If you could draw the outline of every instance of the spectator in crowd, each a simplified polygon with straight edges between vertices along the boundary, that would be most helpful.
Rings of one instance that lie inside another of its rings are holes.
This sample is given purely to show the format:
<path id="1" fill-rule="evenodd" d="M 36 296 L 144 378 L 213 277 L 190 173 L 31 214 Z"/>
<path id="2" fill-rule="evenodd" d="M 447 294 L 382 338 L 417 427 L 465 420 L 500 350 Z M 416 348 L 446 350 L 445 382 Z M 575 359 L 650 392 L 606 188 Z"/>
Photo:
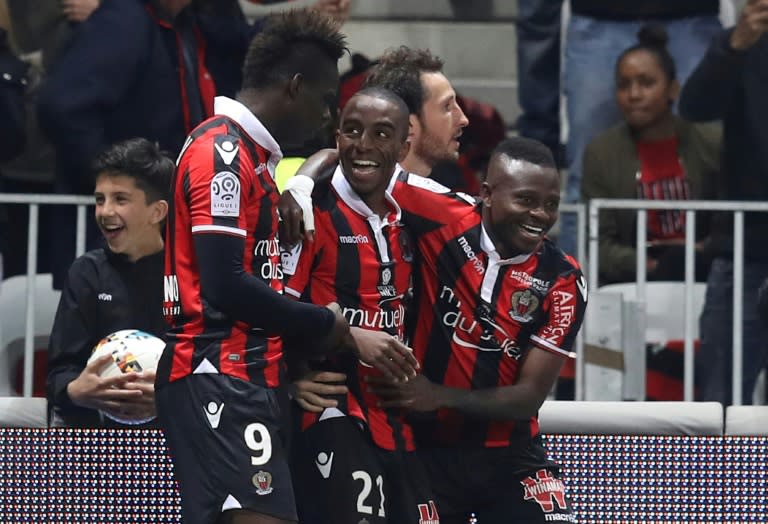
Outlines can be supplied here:
<path id="1" fill-rule="evenodd" d="M 215 38 L 203 35 L 196 11 L 189 0 L 128 0 L 117 2 L 105 2 L 80 26 L 66 50 L 53 66 L 39 98 L 39 121 L 56 149 L 55 193 L 80 194 L 88 192 L 93 182 L 88 177 L 88 162 L 111 143 L 128 138 L 139 136 L 155 142 L 172 154 L 178 153 L 188 131 L 212 114 L 216 83 L 208 68 L 231 50 Z M 57 232 L 54 239 L 59 266 L 53 269 L 55 287 L 60 287 L 63 275 L 62 270 L 73 256 L 74 227 L 66 209 L 56 221 Z M 239 35 L 241 25 L 232 23 L 231 33 Z"/>
<path id="2" fill-rule="evenodd" d="M 768 87 L 768 0 L 747 0 L 735 27 L 720 33 L 713 41 L 708 51 L 684 86 L 679 103 L 681 115 L 692 121 L 723 120 L 723 199 L 768 201 L 768 99 L 765 95 Z M 708 281 L 704 308 L 700 320 L 701 349 L 697 355 L 696 374 L 702 400 L 717 401 L 727 405 L 735 400 L 731 392 L 740 386 L 732 383 L 733 282 L 734 272 L 732 223 L 729 214 L 715 217 L 712 232 L 713 260 Z M 743 357 L 741 399 L 742 403 L 751 403 L 757 375 L 766 366 L 768 330 L 759 317 L 757 290 L 768 275 L 768 215 L 764 213 L 748 213 L 745 218 L 743 292 Z"/>
<path id="3" fill-rule="evenodd" d="M 596 135 L 621 121 L 621 115 L 614 101 L 614 84 L 607 79 L 612 78 L 618 55 L 634 43 L 639 29 L 646 22 L 657 22 L 664 25 L 670 37 L 669 50 L 675 62 L 679 81 L 684 82 L 703 55 L 710 40 L 721 28 L 718 17 L 720 0 L 687 0 L 665 1 L 645 0 L 630 2 L 611 0 L 571 0 L 571 15 L 567 28 L 564 59 L 563 90 L 566 97 L 569 132 L 566 147 L 566 162 L 568 170 L 565 194 L 567 203 L 579 202 L 582 176 L 583 153 L 586 146 Z M 575 215 L 567 214 L 562 217 L 558 243 L 567 253 L 574 253 L 576 245 Z"/>
<path id="4" fill-rule="evenodd" d="M 518 0 L 518 17 L 516 21 L 518 82 L 518 100 L 522 113 L 516 122 L 519 135 L 541 141 L 551 149 L 557 162 L 561 163 L 560 124 L 560 95 L 561 19 L 563 0 Z"/>
<path id="5" fill-rule="evenodd" d="M 638 32 L 639 42 L 622 52 L 615 66 L 616 100 L 624 121 L 594 138 L 586 148 L 583 165 L 582 200 L 586 202 L 593 198 L 633 198 L 659 200 L 714 199 L 719 169 L 720 128 L 715 126 L 692 124 L 674 115 L 672 109 L 679 93 L 675 64 L 666 47 L 667 35 L 662 25 L 645 25 Z M 684 273 L 685 210 L 648 211 L 647 277 L 654 280 L 683 280 Z M 636 271 L 636 213 L 632 211 L 607 210 L 602 213 L 600 224 L 600 278 L 603 283 L 635 281 Z M 708 268 L 708 256 L 699 249 L 697 253 L 697 279 L 705 281 Z M 696 225 L 703 226 L 705 221 L 700 217 Z"/>
<path id="6" fill-rule="evenodd" d="M 121 426 L 109 418 L 102 418 L 102 413 L 124 419 L 143 419 L 154 414 L 154 372 L 129 373 L 116 378 L 101 378 L 98 373 L 112 359 L 111 354 L 87 364 L 94 346 L 105 336 L 123 329 L 137 329 L 161 337 L 165 330 L 161 309 L 163 250 L 162 230 L 167 214 L 170 183 L 174 167 L 173 161 L 159 151 L 156 145 L 144 139 L 131 139 L 113 145 L 94 160 L 93 165 L 96 181 L 94 192 L 96 204 L 95 213 L 96 222 L 106 242 L 106 247 L 88 252 L 77 259 L 70 268 L 67 284 L 62 292 L 50 339 L 47 387 L 49 406 L 54 425 L 81 427 Z"/>
<path id="7" fill-rule="evenodd" d="M 19 59 L 13 51 L 7 38 L 7 31 L 0 25 L 0 162 L 8 161 L 21 153 L 25 145 L 26 135 L 25 131 L 26 115 L 24 100 L 24 94 L 27 82 L 27 73 L 28 65 Z M 10 226 L 6 206 L 0 204 L 0 281 L 3 276 L 3 259 L 11 254 L 11 246 L 8 242 Z M 5 191 L 3 176 L 0 171 L 0 193 Z"/>

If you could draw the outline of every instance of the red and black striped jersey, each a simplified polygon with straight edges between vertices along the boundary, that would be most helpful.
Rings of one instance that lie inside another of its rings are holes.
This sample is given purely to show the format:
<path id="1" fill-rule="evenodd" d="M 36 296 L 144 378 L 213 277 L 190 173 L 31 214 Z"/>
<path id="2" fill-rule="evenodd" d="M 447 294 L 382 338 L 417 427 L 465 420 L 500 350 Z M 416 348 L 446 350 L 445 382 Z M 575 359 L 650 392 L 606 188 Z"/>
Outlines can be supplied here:
<path id="1" fill-rule="evenodd" d="M 278 192 L 273 178 L 274 168 L 282 155 L 278 145 L 267 130 L 245 106 L 231 99 L 218 97 L 215 102 L 215 116 L 205 121 L 190 134 L 177 161 L 166 234 L 164 314 L 169 327 L 167 346 L 157 371 L 157 384 L 174 381 L 194 373 L 218 372 L 268 387 L 278 386 L 282 344 L 279 337 L 269 335 L 259 327 L 234 319 L 215 309 L 201 293 L 199 267 L 193 239 L 196 234 L 232 235 L 244 238 L 243 269 L 263 281 L 278 293 L 282 293 L 282 275 L 277 234 L 278 221 L 277 206 Z"/>
<path id="2" fill-rule="evenodd" d="M 480 206 L 470 197 L 460 194 L 441 194 L 427 187 L 435 183 L 403 172 L 395 182 L 392 193 L 402 208 L 403 221 L 415 237 L 419 259 L 415 282 L 413 315 L 409 315 L 411 343 L 425 376 L 434 382 L 451 387 L 472 390 L 515 385 L 521 360 L 528 351 L 543 350 L 570 357 L 586 306 L 586 283 L 577 263 L 548 240 L 542 242 L 536 252 L 502 260 L 483 226 Z M 417 441 L 441 446 L 458 444 L 491 447 L 504 447 L 530 439 L 538 434 L 537 417 L 516 421 L 491 421 L 467 416 L 455 410 L 441 410 L 414 423 Z"/>
<path id="3" fill-rule="evenodd" d="M 336 301 L 351 326 L 386 332 L 404 341 L 405 301 L 410 293 L 411 282 L 412 244 L 400 221 L 400 209 L 396 202 L 387 194 L 391 212 L 383 219 L 369 208 L 354 191 L 342 173 L 341 168 L 337 167 L 330 184 L 314 197 L 315 231 L 314 241 L 302 245 L 283 256 L 283 268 L 286 275 L 285 291 L 287 295 L 320 305 Z M 338 410 L 367 422 L 374 442 L 381 448 L 391 450 L 414 450 L 411 427 L 404 423 L 401 410 L 385 410 L 377 407 L 377 397 L 366 391 L 364 376 L 380 373 L 350 356 L 337 357 L 323 363 L 323 369 L 347 373 L 349 393 L 339 399 Z M 304 412 L 302 416 L 302 430 L 330 414 Z"/>

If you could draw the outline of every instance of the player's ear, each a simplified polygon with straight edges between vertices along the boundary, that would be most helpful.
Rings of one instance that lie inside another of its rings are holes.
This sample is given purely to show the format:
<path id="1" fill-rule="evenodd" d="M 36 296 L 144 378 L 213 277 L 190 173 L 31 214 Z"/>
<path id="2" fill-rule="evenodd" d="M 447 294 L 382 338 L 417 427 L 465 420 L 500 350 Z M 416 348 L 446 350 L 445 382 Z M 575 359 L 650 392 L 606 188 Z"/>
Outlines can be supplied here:
<path id="1" fill-rule="evenodd" d="M 484 207 L 491 207 L 491 202 L 492 188 L 487 181 L 484 181 L 481 186 L 480 191 L 480 198 L 483 203 Z"/>
<path id="2" fill-rule="evenodd" d="M 421 131 L 421 124 L 419 120 L 417 115 L 411 114 L 409 116 L 409 126 L 408 137 L 409 141 L 412 141 L 414 137 L 419 135 Z"/>
<path id="3" fill-rule="evenodd" d="M 286 85 L 286 91 L 288 96 L 291 100 L 295 100 L 298 98 L 300 91 L 304 86 L 305 79 L 301 73 L 295 73 Z"/>
<path id="4" fill-rule="evenodd" d="M 403 161 L 406 157 L 410 149 L 411 144 L 409 140 L 406 139 L 401 146 L 400 150 L 398 154 L 397 160 L 399 163 Z"/>
<path id="5" fill-rule="evenodd" d="M 167 200 L 161 199 L 152 203 L 152 224 L 159 224 L 167 218 L 169 207 Z"/>

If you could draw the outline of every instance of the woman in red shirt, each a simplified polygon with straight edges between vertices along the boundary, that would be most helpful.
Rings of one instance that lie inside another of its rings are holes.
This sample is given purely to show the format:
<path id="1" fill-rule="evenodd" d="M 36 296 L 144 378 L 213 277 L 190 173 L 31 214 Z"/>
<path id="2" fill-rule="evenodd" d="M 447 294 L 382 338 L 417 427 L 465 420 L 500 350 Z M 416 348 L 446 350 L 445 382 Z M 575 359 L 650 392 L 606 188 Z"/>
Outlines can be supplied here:
<path id="1" fill-rule="evenodd" d="M 625 121 L 594 138 L 585 151 L 581 192 L 583 202 L 595 198 L 633 198 L 665 200 L 712 199 L 716 197 L 719 166 L 720 129 L 711 125 L 694 125 L 679 118 L 672 112 L 680 87 L 676 79 L 675 65 L 666 47 L 667 35 L 662 26 L 646 25 L 638 33 L 638 43 L 624 51 L 618 58 L 615 71 L 616 99 Z M 684 275 L 685 212 L 681 210 L 648 211 L 647 238 L 647 275 L 652 280 L 682 280 Z M 600 283 L 631 281 L 636 280 L 636 211 L 605 210 L 600 215 Z M 700 212 L 697 216 L 697 279 L 705 280 L 708 262 L 705 252 L 706 220 Z"/>

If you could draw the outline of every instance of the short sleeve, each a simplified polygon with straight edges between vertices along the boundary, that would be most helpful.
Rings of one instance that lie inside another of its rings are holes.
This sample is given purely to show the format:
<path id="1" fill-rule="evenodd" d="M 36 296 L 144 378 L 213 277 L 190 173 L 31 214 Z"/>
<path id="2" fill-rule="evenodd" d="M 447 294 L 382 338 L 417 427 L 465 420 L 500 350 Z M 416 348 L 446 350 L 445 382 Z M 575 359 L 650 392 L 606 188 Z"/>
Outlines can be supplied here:
<path id="1" fill-rule="evenodd" d="M 538 347 L 548 351 L 572 358 L 576 356 L 573 349 L 577 335 L 582 323 L 586 307 L 588 293 L 586 279 L 577 267 L 571 271 L 560 275 L 554 285 L 547 294 L 545 301 L 546 321 L 536 334 L 531 336 L 531 342 Z"/>
<path id="2" fill-rule="evenodd" d="M 255 174 L 254 163 L 238 138 L 226 135 L 219 135 L 197 142 L 193 142 L 181 158 L 178 170 L 179 176 L 183 177 L 183 190 L 189 206 L 192 233 L 216 233 L 247 237 L 247 215 L 255 211 L 253 207 L 259 205 L 259 196 L 254 185 Z"/>

